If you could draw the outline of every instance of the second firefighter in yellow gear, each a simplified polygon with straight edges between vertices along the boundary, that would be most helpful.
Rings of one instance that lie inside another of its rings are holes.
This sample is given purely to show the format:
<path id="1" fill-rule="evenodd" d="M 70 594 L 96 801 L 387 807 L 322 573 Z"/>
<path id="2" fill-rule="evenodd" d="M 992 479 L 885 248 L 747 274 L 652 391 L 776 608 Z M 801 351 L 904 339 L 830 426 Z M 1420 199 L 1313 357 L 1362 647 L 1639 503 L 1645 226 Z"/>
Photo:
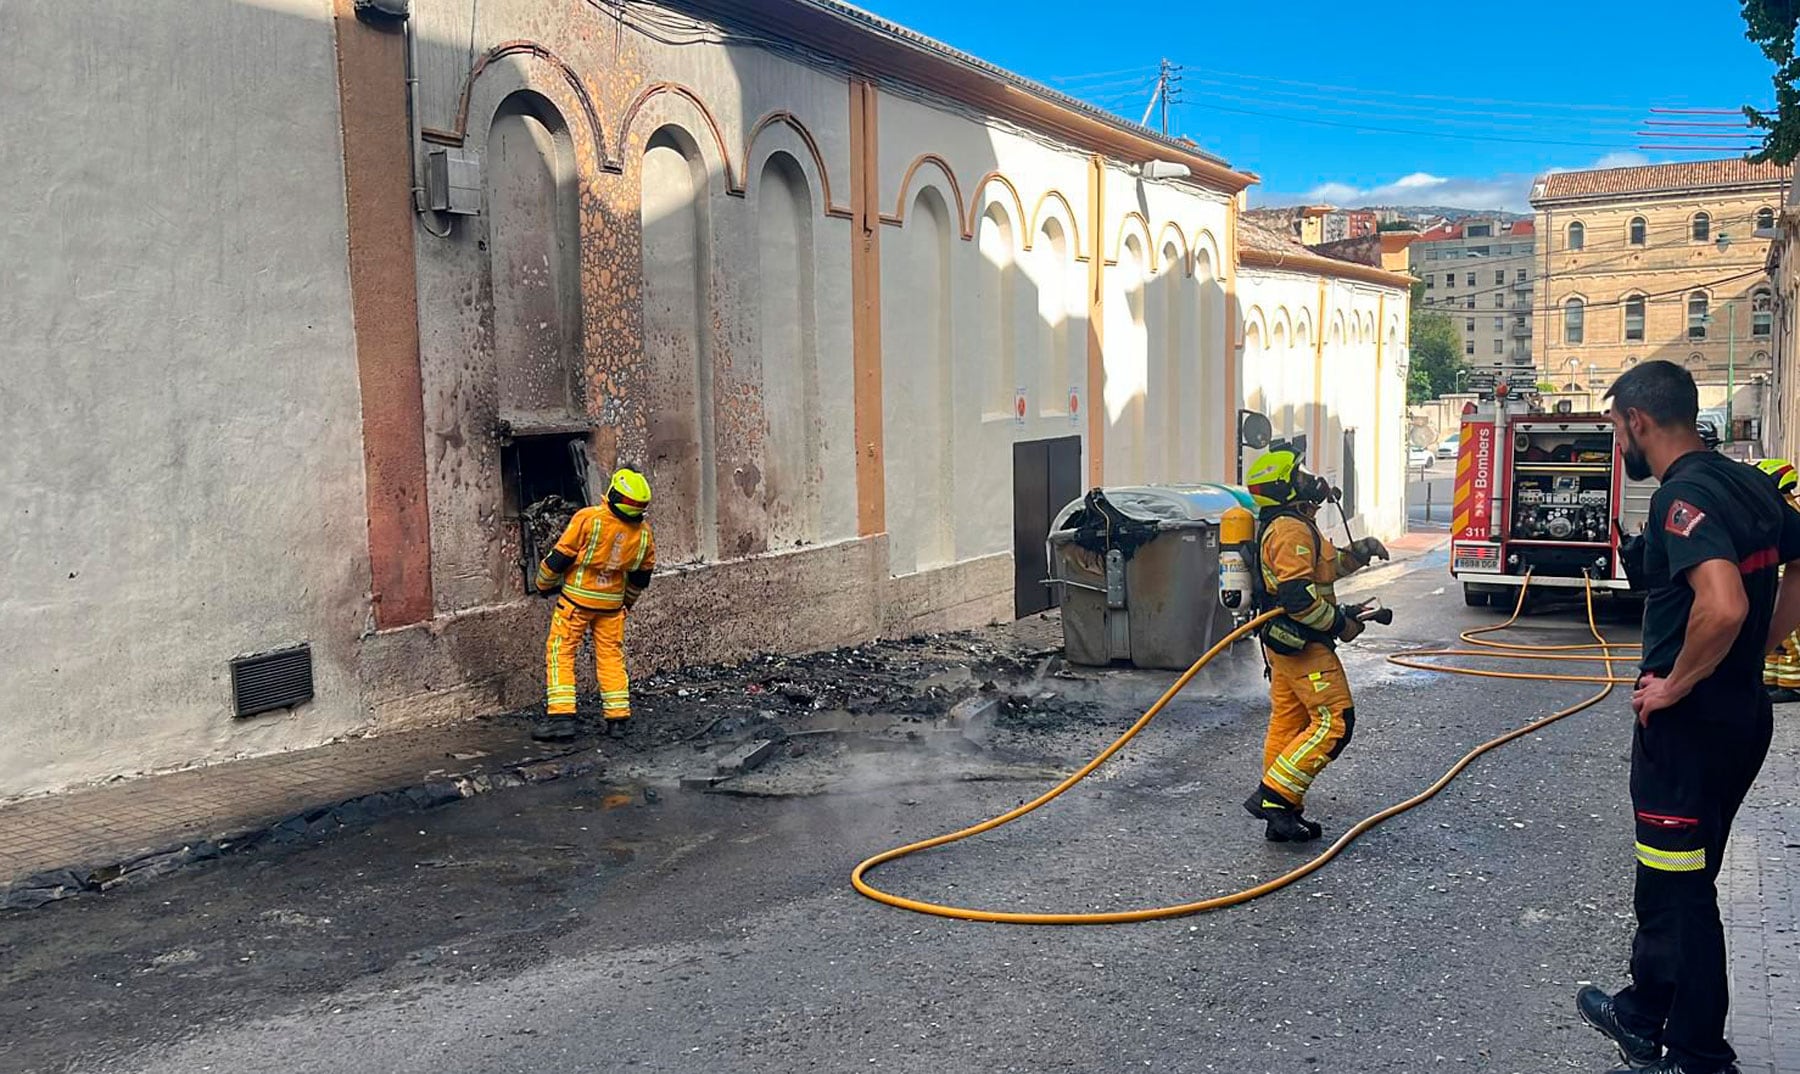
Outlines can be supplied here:
<path id="1" fill-rule="evenodd" d="M 1297 451 L 1278 444 L 1253 465 L 1247 484 L 1259 507 L 1259 558 L 1264 605 L 1283 613 L 1264 627 L 1261 636 L 1269 671 L 1271 711 L 1258 787 L 1244 805 L 1251 815 L 1266 822 L 1266 838 L 1280 842 L 1304 842 L 1320 837 L 1321 827 L 1303 816 L 1305 797 L 1322 770 L 1349 744 L 1356 721 L 1353 697 L 1334 646 L 1357 637 L 1364 628 L 1364 608 L 1338 605 L 1334 583 L 1389 553 L 1379 541 L 1365 537 L 1340 550 L 1324 537 L 1314 519 L 1321 504 L 1334 495 L 1324 480 L 1306 472 Z"/>
<path id="2" fill-rule="evenodd" d="M 629 681 L 625 663 L 624 636 L 627 614 L 649 585 L 655 567 L 655 548 L 651 525 L 643 518 L 650 501 L 649 483 L 637 472 L 624 468 L 613 475 L 604 506 L 583 508 L 575 514 L 559 541 L 538 567 L 535 584 L 541 595 L 559 595 L 546 644 L 546 722 L 536 737 L 562 740 L 574 736 L 577 694 L 576 655 L 584 640 L 592 636 L 603 713 L 609 733 L 620 733 L 631 714 Z"/>
<path id="3" fill-rule="evenodd" d="M 1772 701 L 1779 704 L 1800 702 L 1800 634 L 1791 634 L 1765 655 L 1763 681 Z M 1795 499 L 1800 490 L 1800 472 L 1789 460 L 1772 458 L 1760 461 L 1757 466 L 1773 478 L 1790 507 L 1800 510 L 1800 499 Z"/>

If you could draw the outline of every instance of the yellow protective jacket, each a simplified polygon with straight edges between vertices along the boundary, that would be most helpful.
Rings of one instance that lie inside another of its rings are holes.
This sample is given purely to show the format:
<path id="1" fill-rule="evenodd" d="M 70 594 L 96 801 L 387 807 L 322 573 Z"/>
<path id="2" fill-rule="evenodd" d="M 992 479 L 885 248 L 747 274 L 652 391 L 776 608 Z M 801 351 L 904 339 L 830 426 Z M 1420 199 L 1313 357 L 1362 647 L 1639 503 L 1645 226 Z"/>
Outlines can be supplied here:
<path id="1" fill-rule="evenodd" d="M 539 565 L 535 583 L 540 592 L 551 592 L 560 585 L 563 597 L 579 607 L 600 611 L 614 611 L 632 606 L 648 585 L 656 562 L 652 528 L 645 520 L 627 521 L 607 507 L 586 507 L 577 512 L 555 547 Z"/>
<path id="2" fill-rule="evenodd" d="M 1285 612 L 1285 617 L 1302 628 L 1302 634 L 1321 641 L 1337 638 L 1345 622 L 1338 606 L 1333 583 L 1366 565 L 1347 550 L 1337 550 L 1309 519 L 1290 513 L 1277 514 L 1264 524 L 1259 546 L 1264 587 L 1272 604 Z"/>

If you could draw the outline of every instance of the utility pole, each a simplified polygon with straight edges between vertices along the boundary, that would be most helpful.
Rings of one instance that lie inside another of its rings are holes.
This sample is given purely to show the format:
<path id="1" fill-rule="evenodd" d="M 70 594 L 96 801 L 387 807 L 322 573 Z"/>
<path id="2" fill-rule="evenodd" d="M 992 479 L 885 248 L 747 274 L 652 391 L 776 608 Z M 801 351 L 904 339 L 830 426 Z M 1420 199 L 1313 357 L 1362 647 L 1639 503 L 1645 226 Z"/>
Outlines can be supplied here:
<path id="1" fill-rule="evenodd" d="M 1159 71 L 1152 98 L 1139 126 L 1147 126 L 1151 117 L 1160 108 L 1160 129 L 1163 136 L 1168 136 L 1168 107 L 1170 103 L 1180 103 L 1179 90 L 1181 67 L 1164 58 L 1159 61 Z"/>

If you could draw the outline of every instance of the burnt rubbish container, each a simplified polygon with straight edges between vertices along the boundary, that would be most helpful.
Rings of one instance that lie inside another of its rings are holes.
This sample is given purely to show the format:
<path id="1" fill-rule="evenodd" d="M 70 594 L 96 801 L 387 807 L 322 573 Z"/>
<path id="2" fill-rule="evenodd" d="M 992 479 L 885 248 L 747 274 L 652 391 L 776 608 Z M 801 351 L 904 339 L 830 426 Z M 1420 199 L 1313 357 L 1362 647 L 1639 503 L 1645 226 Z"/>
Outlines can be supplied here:
<path id="1" fill-rule="evenodd" d="M 1047 542 L 1052 584 L 1060 588 L 1066 660 L 1096 667 L 1124 661 L 1141 668 L 1184 670 L 1234 627 L 1233 616 L 1219 601 L 1220 520 L 1234 506 L 1256 510 L 1247 492 L 1227 485 L 1197 484 L 1095 489 L 1063 509 L 1054 520 Z"/>

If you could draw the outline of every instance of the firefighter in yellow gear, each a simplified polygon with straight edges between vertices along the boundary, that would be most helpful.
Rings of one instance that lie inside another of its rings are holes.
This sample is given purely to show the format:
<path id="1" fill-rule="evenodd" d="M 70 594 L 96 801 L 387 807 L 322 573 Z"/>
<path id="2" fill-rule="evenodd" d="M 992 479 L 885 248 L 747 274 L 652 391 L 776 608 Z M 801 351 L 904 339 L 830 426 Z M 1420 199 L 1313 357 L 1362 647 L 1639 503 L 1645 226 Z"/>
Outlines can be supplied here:
<path id="1" fill-rule="evenodd" d="M 1389 559 L 1388 549 L 1373 538 L 1358 539 L 1341 551 L 1324 538 L 1315 520 L 1320 506 L 1336 494 L 1323 479 L 1307 472 L 1297 449 L 1278 442 L 1254 463 L 1246 482 L 1258 508 L 1262 610 L 1278 608 L 1284 613 L 1264 626 L 1260 634 L 1270 679 L 1271 714 L 1258 786 L 1244 804 L 1251 816 L 1266 822 L 1265 838 L 1274 842 L 1305 842 L 1320 838 L 1322 827 L 1303 816 L 1305 796 L 1320 773 L 1349 744 L 1355 725 L 1354 701 L 1335 644 L 1360 636 L 1370 611 L 1363 605 L 1338 605 L 1333 583 L 1367 566 L 1374 558 Z"/>
<path id="2" fill-rule="evenodd" d="M 1780 704 L 1800 702 L 1800 633 L 1791 634 L 1765 656 L 1763 676 L 1764 684 L 1773 703 Z M 1775 479 L 1778 489 L 1791 507 L 1800 510 L 1800 473 L 1791 461 L 1783 459 L 1765 459 L 1757 463 L 1758 467 Z"/>
<path id="3" fill-rule="evenodd" d="M 638 472 L 622 468 L 613 474 L 603 506 L 582 508 L 574 516 L 559 541 L 538 567 L 534 583 L 540 595 L 558 597 L 546 645 L 546 720 L 533 734 L 539 739 L 566 740 L 575 737 L 577 689 L 575 657 L 585 638 L 592 634 L 605 725 L 609 734 L 621 735 L 632 712 L 623 641 L 627 615 L 649 585 L 655 565 L 655 546 L 651 527 L 644 515 L 652 497 L 648 481 Z"/>

